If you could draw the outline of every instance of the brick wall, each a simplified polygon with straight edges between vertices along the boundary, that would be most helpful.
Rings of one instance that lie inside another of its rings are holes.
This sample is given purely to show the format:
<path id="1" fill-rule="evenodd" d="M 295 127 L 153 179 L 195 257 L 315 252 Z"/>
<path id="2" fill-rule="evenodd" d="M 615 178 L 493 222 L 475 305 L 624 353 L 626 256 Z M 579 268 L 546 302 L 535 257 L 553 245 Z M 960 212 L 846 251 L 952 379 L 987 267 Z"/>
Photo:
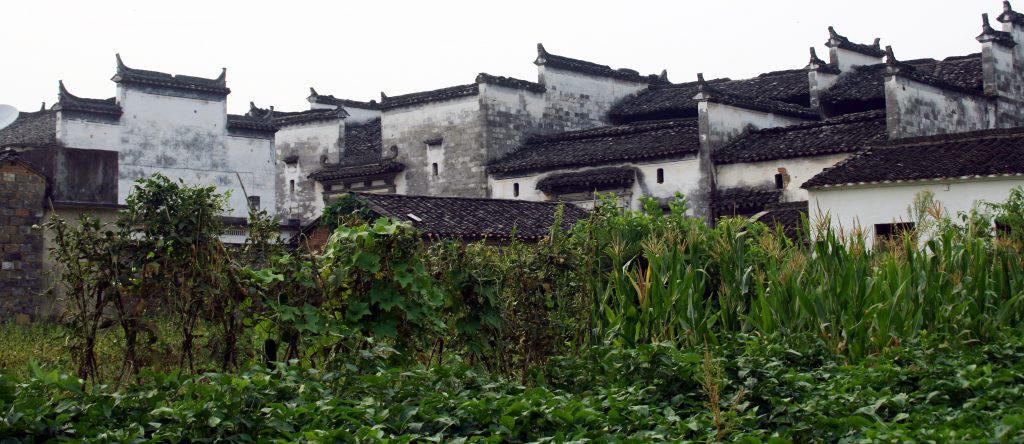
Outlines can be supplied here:
<path id="1" fill-rule="evenodd" d="M 0 321 L 24 321 L 37 315 L 39 293 L 43 290 L 42 268 L 43 240 L 41 233 L 31 228 L 42 222 L 46 187 L 45 179 L 41 174 L 21 163 L 12 161 L 0 161 L 0 216 Z"/>

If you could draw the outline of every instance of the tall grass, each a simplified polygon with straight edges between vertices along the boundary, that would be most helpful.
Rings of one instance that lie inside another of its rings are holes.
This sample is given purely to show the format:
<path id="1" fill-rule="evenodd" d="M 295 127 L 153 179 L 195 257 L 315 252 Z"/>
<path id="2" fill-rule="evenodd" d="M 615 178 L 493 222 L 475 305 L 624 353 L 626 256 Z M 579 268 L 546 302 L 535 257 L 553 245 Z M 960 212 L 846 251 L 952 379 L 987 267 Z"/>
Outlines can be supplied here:
<path id="1" fill-rule="evenodd" d="M 929 228 L 929 238 L 921 240 L 922 232 L 868 249 L 860 237 L 844 237 L 823 223 L 815 240 L 785 238 L 781 230 L 739 219 L 722 220 L 713 228 L 685 216 L 679 204 L 669 215 L 654 208 L 639 212 L 601 210 L 594 222 L 577 230 L 589 231 L 589 236 L 580 236 L 586 250 L 601 252 L 587 278 L 595 292 L 593 311 L 596 338 L 625 346 L 666 341 L 689 347 L 717 339 L 720 335 L 740 332 L 767 335 L 809 333 L 817 335 L 837 353 L 857 358 L 875 354 L 929 331 L 968 341 L 984 341 L 1007 329 L 1021 329 L 1024 324 L 1024 269 L 1019 242 L 998 241 L 987 231 L 942 221 Z"/>

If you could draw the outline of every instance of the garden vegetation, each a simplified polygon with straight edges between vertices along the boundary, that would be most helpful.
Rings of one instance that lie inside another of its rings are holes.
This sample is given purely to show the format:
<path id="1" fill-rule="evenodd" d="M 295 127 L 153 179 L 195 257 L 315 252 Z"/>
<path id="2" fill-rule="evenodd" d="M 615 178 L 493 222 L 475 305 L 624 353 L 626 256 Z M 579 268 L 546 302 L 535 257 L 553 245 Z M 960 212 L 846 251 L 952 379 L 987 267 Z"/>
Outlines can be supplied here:
<path id="1" fill-rule="evenodd" d="M 75 222 L 49 220 L 65 313 L 57 325 L 3 326 L 0 359 L 0 439 L 31 442 L 91 440 L 126 442 L 779 442 L 1024 441 L 1024 262 L 1024 190 L 1015 190 L 1007 202 L 986 205 L 968 214 L 948 215 L 931 195 L 922 194 L 907 212 L 917 229 L 868 247 L 857 230 L 831 230 L 826 216 L 818 215 L 812 239 L 809 220 L 794 239 L 781 229 L 741 219 L 722 219 L 713 227 L 686 215 L 686 200 L 679 196 L 665 208 L 648 201 L 642 211 L 621 211 L 608 201 L 568 232 L 555 228 L 538 244 L 468 242 L 424 238 L 406 223 L 373 217 L 352 198 L 330 206 L 321 221 L 333 231 L 323 248 L 280 245 L 273 221 L 263 212 L 251 211 L 247 243 L 232 247 L 220 241 L 225 200 L 213 188 L 185 186 L 156 175 L 139 183 L 116 222 L 108 225 L 86 216 Z"/>

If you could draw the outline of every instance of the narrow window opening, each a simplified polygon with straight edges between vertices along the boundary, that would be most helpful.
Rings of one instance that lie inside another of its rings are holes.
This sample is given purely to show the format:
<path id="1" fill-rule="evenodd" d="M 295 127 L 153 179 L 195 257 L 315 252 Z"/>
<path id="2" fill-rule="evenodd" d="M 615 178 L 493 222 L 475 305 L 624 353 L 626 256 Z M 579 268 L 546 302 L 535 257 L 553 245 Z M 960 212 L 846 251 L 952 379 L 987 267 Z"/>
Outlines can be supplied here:
<path id="1" fill-rule="evenodd" d="M 295 190 L 295 180 L 291 180 L 289 181 L 290 193 L 294 194 Z"/>
<path id="2" fill-rule="evenodd" d="M 775 174 L 774 178 L 775 180 L 775 185 L 776 189 L 783 189 L 784 187 L 784 178 L 783 176 L 780 172 L 779 174 Z"/>
<path id="3" fill-rule="evenodd" d="M 258 196 L 249 196 L 248 199 L 248 203 L 250 208 L 257 211 L 260 209 L 260 197 Z"/>
<path id="4" fill-rule="evenodd" d="M 520 193 L 520 190 L 519 183 L 514 183 L 513 186 L 513 193 L 514 197 L 519 197 Z"/>
<path id="5" fill-rule="evenodd" d="M 905 235 L 912 234 L 915 224 L 910 222 L 900 222 L 902 223 L 878 224 L 875 225 L 875 230 L 876 240 L 881 242 L 898 240 Z"/>
<path id="6" fill-rule="evenodd" d="M 371 181 L 368 180 L 363 182 L 363 186 L 364 188 L 368 188 L 372 186 L 372 181 Z"/>
<path id="7" fill-rule="evenodd" d="M 432 172 L 433 176 L 438 176 L 438 165 L 437 163 L 433 163 L 432 166 Z"/>
<path id="8" fill-rule="evenodd" d="M 658 168 L 656 173 L 657 179 L 657 183 L 664 183 L 664 171 L 662 168 Z"/>

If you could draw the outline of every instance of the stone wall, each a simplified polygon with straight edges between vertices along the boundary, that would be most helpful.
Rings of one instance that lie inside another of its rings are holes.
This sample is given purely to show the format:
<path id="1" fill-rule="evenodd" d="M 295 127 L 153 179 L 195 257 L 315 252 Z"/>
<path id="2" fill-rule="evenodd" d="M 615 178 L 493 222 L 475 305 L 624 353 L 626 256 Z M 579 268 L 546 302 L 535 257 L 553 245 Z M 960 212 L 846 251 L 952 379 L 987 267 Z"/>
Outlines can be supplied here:
<path id="1" fill-rule="evenodd" d="M 43 290 L 42 267 L 43 242 L 42 235 L 31 227 L 42 222 L 47 180 L 40 173 L 19 162 L 3 161 L 0 165 L 0 202 L 5 202 L 0 211 L 0 322 L 12 320 L 23 322 L 38 316 L 38 294 Z"/>

